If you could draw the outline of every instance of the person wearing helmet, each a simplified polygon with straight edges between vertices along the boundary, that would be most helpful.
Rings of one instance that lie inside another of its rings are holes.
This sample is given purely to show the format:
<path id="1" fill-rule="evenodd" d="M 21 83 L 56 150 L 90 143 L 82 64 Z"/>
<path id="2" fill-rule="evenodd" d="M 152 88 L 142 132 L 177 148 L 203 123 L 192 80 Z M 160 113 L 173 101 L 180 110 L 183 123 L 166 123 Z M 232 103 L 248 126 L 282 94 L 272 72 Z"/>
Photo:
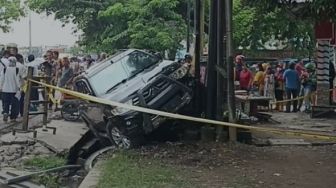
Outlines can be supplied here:
<path id="1" fill-rule="evenodd" d="M 317 82 L 317 78 L 315 69 L 315 65 L 313 63 L 309 63 L 305 65 L 306 73 L 303 73 L 302 76 L 302 84 L 304 88 L 304 100 L 305 112 L 309 112 L 311 109 L 311 105 L 313 102 L 312 92 L 316 91 Z"/>

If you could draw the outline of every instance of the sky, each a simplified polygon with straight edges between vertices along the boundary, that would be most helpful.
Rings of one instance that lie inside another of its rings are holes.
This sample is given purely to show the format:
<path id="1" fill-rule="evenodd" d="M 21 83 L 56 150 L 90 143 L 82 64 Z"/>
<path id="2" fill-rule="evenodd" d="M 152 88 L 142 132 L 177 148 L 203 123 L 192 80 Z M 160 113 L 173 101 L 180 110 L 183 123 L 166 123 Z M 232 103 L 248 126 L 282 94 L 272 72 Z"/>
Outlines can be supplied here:
<path id="1" fill-rule="evenodd" d="M 66 45 L 73 46 L 78 39 L 78 36 L 76 36 L 72 33 L 74 25 L 73 24 L 69 24 L 62 28 L 62 22 L 54 20 L 53 15 L 47 16 L 44 14 L 39 14 L 32 12 L 31 16 L 32 20 L 32 46 L 47 46 L 62 45 Z M 11 24 L 11 31 L 8 33 L 3 33 L 0 29 L 0 44 L 16 43 L 20 47 L 25 47 L 29 46 L 29 19 L 27 14 L 28 17 L 22 18 L 18 21 Z"/>

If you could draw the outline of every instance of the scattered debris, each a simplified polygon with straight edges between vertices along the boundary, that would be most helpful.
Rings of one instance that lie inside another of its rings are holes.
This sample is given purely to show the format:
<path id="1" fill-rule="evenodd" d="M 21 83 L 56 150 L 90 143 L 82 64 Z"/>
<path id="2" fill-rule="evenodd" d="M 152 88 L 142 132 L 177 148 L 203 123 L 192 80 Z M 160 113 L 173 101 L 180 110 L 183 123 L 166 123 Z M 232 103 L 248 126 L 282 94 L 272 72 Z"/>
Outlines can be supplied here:
<path id="1" fill-rule="evenodd" d="M 268 142 L 271 144 L 269 145 L 275 146 L 290 145 L 294 145 L 307 146 L 312 144 L 308 142 L 307 142 L 303 139 L 268 139 Z"/>
<path id="2" fill-rule="evenodd" d="M 278 176 L 278 177 L 282 175 L 279 173 L 274 173 L 273 176 Z"/>

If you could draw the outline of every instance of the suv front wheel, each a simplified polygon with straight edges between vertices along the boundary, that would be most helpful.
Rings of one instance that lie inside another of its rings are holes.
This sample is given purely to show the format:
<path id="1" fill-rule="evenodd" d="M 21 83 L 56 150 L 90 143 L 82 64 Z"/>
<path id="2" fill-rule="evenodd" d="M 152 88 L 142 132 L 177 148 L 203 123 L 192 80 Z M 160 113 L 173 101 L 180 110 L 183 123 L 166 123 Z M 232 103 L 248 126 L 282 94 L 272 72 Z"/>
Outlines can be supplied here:
<path id="1" fill-rule="evenodd" d="M 143 135 L 140 134 L 136 135 L 128 135 L 126 132 L 126 131 L 125 127 L 118 125 L 112 122 L 112 120 L 109 120 L 106 127 L 106 131 L 110 140 L 111 144 L 115 145 L 119 148 L 124 149 L 128 149 L 133 148 L 142 144 L 143 140 Z"/>

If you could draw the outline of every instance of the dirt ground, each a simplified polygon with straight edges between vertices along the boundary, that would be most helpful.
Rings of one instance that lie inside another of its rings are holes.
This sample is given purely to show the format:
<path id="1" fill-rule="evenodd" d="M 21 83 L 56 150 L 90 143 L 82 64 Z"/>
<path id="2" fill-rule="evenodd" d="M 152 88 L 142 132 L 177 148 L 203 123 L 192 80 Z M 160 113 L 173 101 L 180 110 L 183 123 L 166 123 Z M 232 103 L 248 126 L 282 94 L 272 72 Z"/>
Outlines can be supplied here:
<path id="1" fill-rule="evenodd" d="M 166 143 L 161 145 L 149 146 L 144 147 L 138 151 L 142 156 L 146 158 L 159 160 L 163 163 L 188 172 L 186 176 L 192 180 L 199 187 L 243 188 L 258 187 L 273 188 L 271 187 L 282 188 L 292 187 L 295 188 L 324 188 L 335 187 L 336 181 L 336 145 L 324 146 L 305 146 L 259 147 L 248 145 L 236 144 L 211 143 L 207 144 Z"/>

